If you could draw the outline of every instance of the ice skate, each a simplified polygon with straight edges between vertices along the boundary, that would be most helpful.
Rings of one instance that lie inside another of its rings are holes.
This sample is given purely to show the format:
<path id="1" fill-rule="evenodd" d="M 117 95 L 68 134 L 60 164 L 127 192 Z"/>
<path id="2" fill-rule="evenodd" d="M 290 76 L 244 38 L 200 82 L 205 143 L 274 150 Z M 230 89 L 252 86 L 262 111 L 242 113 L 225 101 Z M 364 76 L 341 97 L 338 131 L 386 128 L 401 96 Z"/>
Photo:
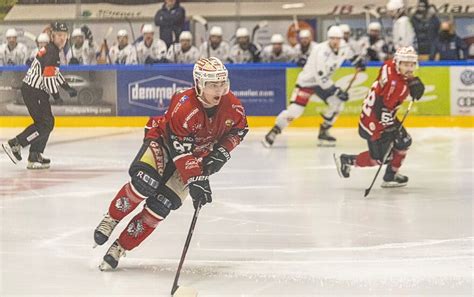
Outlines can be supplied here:
<path id="1" fill-rule="evenodd" d="M 351 167 L 354 163 L 355 156 L 354 155 L 350 155 L 342 154 L 338 156 L 335 155 L 337 154 L 333 154 L 339 176 L 342 177 L 346 178 L 350 177 L 350 173 Z"/>
<path id="2" fill-rule="evenodd" d="M 13 138 L 6 143 L 2 144 L 2 147 L 5 152 L 14 164 L 16 164 L 20 161 L 22 160 L 21 153 L 21 146 L 16 138 Z"/>
<path id="3" fill-rule="evenodd" d="M 125 256 L 125 250 L 119 243 L 117 239 L 111 246 L 106 253 L 103 258 L 103 262 L 99 265 L 99 269 L 102 271 L 114 269 L 118 266 L 119 259 L 123 256 Z"/>
<path id="4" fill-rule="evenodd" d="M 393 171 L 390 165 L 389 165 L 383 178 L 383 182 L 381 185 L 382 188 L 387 188 L 402 187 L 406 186 L 408 181 L 408 177 L 400 174 Z"/>
<path id="5" fill-rule="evenodd" d="M 336 138 L 332 136 L 329 133 L 329 129 L 332 127 L 325 127 L 322 123 L 320 126 L 320 129 L 318 137 L 318 146 L 323 147 L 334 147 L 336 144 Z"/>
<path id="6" fill-rule="evenodd" d="M 94 232 L 94 239 L 95 243 L 94 248 L 98 245 L 103 245 L 109 238 L 114 229 L 120 221 L 114 219 L 108 214 L 106 214 Z"/>
<path id="7" fill-rule="evenodd" d="M 277 135 L 281 133 L 281 129 L 277 126 L 275 126 L 267 133 L 262 141 L 263 146 L 267 148 L 271 148 L 275 140 Z"/>
<path id="8" fill-rule="evenodd" d="M 41 153 L 37 152 L 30 152 L 28 159 L 28 162 L 27 169 L 46 169 L 50 168 L 50 159 L 44 158 Z"/>

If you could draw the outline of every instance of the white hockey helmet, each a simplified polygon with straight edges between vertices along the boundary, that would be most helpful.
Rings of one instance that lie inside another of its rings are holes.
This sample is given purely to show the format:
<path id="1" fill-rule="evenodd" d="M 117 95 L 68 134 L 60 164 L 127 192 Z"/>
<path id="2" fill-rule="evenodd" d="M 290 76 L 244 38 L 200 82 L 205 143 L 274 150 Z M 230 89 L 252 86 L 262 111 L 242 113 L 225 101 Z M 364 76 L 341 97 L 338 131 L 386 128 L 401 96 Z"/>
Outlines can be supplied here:
<path id="1" fill-rule="evenodd" d="M 350 33 L 351 31 L 350 26 L 347 24 L 341 24 L 339 25 L 340 29 L 344 32 L 342 33 Z"/>
<path id="2" fill-rule="evenodd" d="M 84 37 L 84 35 L 81 29 L 79 28 L 75 28 L 72 33 L 71 36 L 72 38 L 82 36 L 80 37 Z"/>
<path id="3" fill-rule="evenodd" d="M 210 36 L 221 36 L 223 35 L 223 31 L 221 27 L 217 26 L 213 26 L 210 30 L 209 32 Z"/>
<path id="4" fill-rule="evenodd" d="M 238 38 L 243 37 L 248 37 L 250 36 L 249 32 L 247 28 L 241 27 L 242 28 L 238 28 L 235 35 L 237 39 Z"/>
<path id="5" fill-rule="evenodd" d="M 192 35 L 190 31 L 182 31 L 179 37 L 179 41 L 186 40 L 190 40 L 191 42 L 192 38 L 193 40 Z"/>
<path id="6" fill-rule="evenodd" d="M 38 43 L 49 43 L 50 40 L 48 34 L 46 33 L 42 33 L 38 35 L 37 40 Z"/>
<path id="7" fill-rule="evenodd" d="M 400 62 L 412 62 L 416 63 L 416 68 L 418 65 L 418 55 L 414 48 L 411 46 L 407 46 L 409 47 L 402 47 L 396 50 L 393 60 L 394 60 L 396 66 L 396 70 L 400 73 Z"/>
<path id="8" fill-rule="evenodd" d="M 307 29 L 304 29 L 300 31 L 299 34 L 299 38 L 311 38 L 312 36 L 311 31 Z"/>
<path id="9" fill-rule="evenodd" d="M 13 28 L 11 28 L 7 30 L 5 34 L 5 37 L 8 38 L 13 37 L 17 37 L 18 35 L 17 31 Z"/>
<path id="10" fill-rule="evenodd" d="M 206 98 L 202 98 L 203 92 L 207 82 L 225 82 L 225 89 L 220 96 L 226 95 L 229 91 L 230 85 L 228 77 L 228 71 L 225 66 L 218 58 L 214 57 L 209 58 L 202 58 L 197 61 L 194 66 L 193 71 L 193 78 L 194 80 L 196 93 L 198 94 L 198 99 L 205 104 L 209 105 L 209 102 L 203 101 Z"/>
<path id="11" fill-rule="evenodd" d="M 117 33 L 117 37 L 124 37 L 128 36 L 128 34 L 127 30 L 123 29 L 119 30 Z"/>
<path id="12" fill-rule="evenodd" d="M 147 33 L 154 33 L 155 31 L 154 26 L 151 24 L 145 24 L 142 29 L 142 33 L 144 34 Z"/>
<path id="13" fill-rule="evenodd" d="M 405 7 L 403 0 L 389 0 L 386 6 L 387 11 L 395 11 L 401 9 Z"/>
<path id="14" fill-rule="evenodd" d="M 271 37 L 271 44 L 280 44 L 284 43 L 284 37 L 280 34 L 273 34 Z"/>
<path id="15" fill-rule="evenodd" d="M 343 32 L 339 26 L 336 25 L 332 25 L 327 32 L 327 37 L 330 38 L 343 38 Z"/>
<path id="16" fill-rule="evenodd" d="M 368 32 L 371 31 L 381 31 L 381 24 L 378 22 L 371 22 L 368 26 L 367 28 Z"/>

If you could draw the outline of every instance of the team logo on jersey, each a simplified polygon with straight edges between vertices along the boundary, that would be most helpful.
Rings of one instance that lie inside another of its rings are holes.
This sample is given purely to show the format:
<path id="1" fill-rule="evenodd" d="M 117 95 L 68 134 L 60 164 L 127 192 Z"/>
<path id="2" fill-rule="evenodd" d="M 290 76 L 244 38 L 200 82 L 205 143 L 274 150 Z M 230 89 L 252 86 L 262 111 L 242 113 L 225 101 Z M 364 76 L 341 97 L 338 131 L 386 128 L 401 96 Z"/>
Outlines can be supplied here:
<path id="1" fill-rule="evenodd" d="M 158 111 L 163 111 L 167 110 L 171 99 L 174 94 L 188 88 L 192 87 L 192 82 L 190 82 L 163 75 L 160 75 L 128 83 L 128 103 L 131 105 L 153 110 Z M 179 100 L 183 103 L 188 99 L 184 96 Z"/>
<path id="2" fill-rule="evenodd" d="M 228 127 L 232 127 L 234 125 L 234 121 L 230 119 L 228 119 L 225 121 L 225 125 Z"/>

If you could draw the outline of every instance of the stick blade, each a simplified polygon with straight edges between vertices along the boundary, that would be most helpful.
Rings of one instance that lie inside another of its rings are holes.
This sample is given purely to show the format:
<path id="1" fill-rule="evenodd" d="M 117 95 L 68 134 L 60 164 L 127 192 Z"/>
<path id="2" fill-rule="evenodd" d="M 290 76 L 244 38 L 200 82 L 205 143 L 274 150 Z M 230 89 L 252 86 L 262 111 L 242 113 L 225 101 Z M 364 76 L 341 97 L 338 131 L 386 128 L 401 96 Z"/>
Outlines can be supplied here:
<path id="1" fill-rule="evenodd" d="M 364 199 L 365 198 L 366 198 L 370 192 L 370 189 L 365 189 Z"/>
<path id="2" fill-rule="evenodd" d="M 189 287 L 185 287 L 179 286 L 172 295 L 174 297 L 197 297 L 198 295 L 198 294 L 197 290 L 194 289 Z"/>

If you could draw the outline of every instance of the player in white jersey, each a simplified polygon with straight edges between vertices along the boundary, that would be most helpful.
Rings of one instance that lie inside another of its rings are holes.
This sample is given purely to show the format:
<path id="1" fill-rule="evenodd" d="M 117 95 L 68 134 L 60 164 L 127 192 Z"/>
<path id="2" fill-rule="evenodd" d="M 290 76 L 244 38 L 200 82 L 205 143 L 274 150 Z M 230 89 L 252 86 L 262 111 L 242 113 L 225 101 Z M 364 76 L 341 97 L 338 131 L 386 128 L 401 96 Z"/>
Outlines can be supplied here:
<path id="1" fill-rule="evenodd" d="M 351 37 L 352 34 L 349 25 L 345 24 L 340 24 L 339 26 L 343 32 L 344 36 L 345 46 L 349 47 L 348 48 L 348 52 L 347 55 L 349 59 L 357 55 L 360 55 L 361 52 L 360 47 L 358 43 L 355 39 Z"/>
<path id="2" fill-rule="evenodd" d="M 72 31 L 71 37 L 71 46 L 66 56 L 68 64 L 78 65 L 89 65 L 96 64 L 95 54 L 96 52 L 92 38 L 88 39 L 85 38 L 85 35 L 81 28 L 77 28 Z"/>
<path id="3" fill-rule="evenodd" d="M 17 42 L 17 35 L 18 37 L 17 31 L 13 28 L 11 28 L 6 31 L 5 36 L 8 41 L 0 46 L 0 66 L 7 65 L 21 65 L 25 64 L 28 57 L 27 48 L 23 43 Z"/>
<path id="4" fill-rule="evenodd" d="M 296 53 L 295 50 L 288 45 L 284 43 L 284 37 L 280 34 L 273 34 L 271 38 L 271 44 L 263 48 L 262 55 L 262 62 L 291 62 L 295 60 Z"/>
<path id="5" fill-rule="evenodd" d="M 117 39 L 118 43 L 110 48 L 109 54 L 112 64 L 137 64 L 137 53 L 135 47 L 128 43 L 128 33 L 125 29 L 120 29 L 117 34 Z"/>
<path id="6" fill-rule="evenodd" d="M 328 105 L 327 109 L 322 115 L 324 122 L 321 124 L 318 138 L 321 145 L 334 145 L 336 140 L 335 138 L 329 135 L 328 131 L 332 126 L 336 120 L 338 115 L 342 110 L 345 102 L 349 99 L 348 93 L 335 85 L 331 78 L 332 74 L 336 71 L 347 58 L 346 52 L 347 48 L 341 46 L 343 35 L 342 30 L 337 26 L 332 26 L 327 32 L 328 40 L 317 45 L 312 51 L 305 66 L 298 76 L 296 86 L 292 93 L 289 106 L 278 115 L 275 125 L 267 134 L 263 140 L 264 147 L 271 147 L 277 135 L 295 119 L 301 116 L 312 95 L 315 94 Z M 358 60 L 360 63 L 355 66 L 362 69 L 364 65 Z"/>
<path id="7" fill-rule="evenodd" d="M 368 35 L 360 38 L 359 42 L 362 54 L 367 57 L 371 61 L 385 61 L 387 57 L 388 53 L 388 46 L 384 39 L 381 36 L 381 24 L 378 22 L 371 22 L 368 27 Z"/>
<path id="8" fill-rule="evenodd" d="M 215 57 L 219 59 L 224 63 L 229 62 L 230 46 L 226 41 L 223 41 L 223 31 L 221 27 L 217 26 L 213 26 L 210 31 L 209 41 L 204 42 L 200 47 L 200 57 L 202 58 Z M 210 41 L 210 49 L 207 48 Z"/>
<path id="9" fill-rule="evenodd" d="M 46 33 L 42 33 L 38 35 L 36 39 L 37 48 L 35 48 L 32 50 L 30 55 L 26 63 L 27 65 L 31 65 L 31 64 L 37 55 L 38 51 L 42 48 L 46 46 L 50 41 L 49 35 Z"/>
<path id="10" fill-rule="evenodd" d="M 304 29 L 299 32 L 298 38 L 299 36 L 299 43 L 295 45 L 296 57 L 296 61 L 297 65 L 302 67 L 305 65 L 310 54 L 313 49 L 317 44 L 313 39 L 311 31 L 306 29 Z"/>
<path id="11" fill-rule="evenodd" d="M 138 43 L 137 44 L 138 61 L 142 64 L 146 64 L 165 63 L 166 61 L 167 47 L 165 42 L 159 38 L 155 39 L 154 36 L 155 30 L 153 24 L 145 24 L 142 29 L 143 40 Z"/>
<path id="12" fill-rule="evenodd" d="M 255 44 L 250 41 L 250 36 L 249 32 L 247 28 L 238 28 L 235 35 L 238 43 L 232 46 L 230 53 L 230 58 L 231 62 L 236 63 L 253 63 L 260 62 L 261 58 L 260 57 L 261 47 Z"/>
<path id="13" fill-rule="evenodd" d="M 192 37 L 191 32 L 187 31 L 182 31 L 179 37 L 179 43 L 172 44 L 168 50 L 167 59 L 173 63 L 190 64 L 194 63 L 198 60 L 200 55 L 199 51 L 196 47 L 192 45 Z"/>
<path id="14" fill-rule="evenodd" d="M 409 18 L 406 14 L 406 8 L 403 0 L 389 0 L 386 7 L 388 13 L 393 19 L 393 31 L 392 35 L 394 40 L 392 40 L 394 49 L 397 50 L 398 48 L 411 46 L 415 47 L 415 32 L 413 27 Z"/>

